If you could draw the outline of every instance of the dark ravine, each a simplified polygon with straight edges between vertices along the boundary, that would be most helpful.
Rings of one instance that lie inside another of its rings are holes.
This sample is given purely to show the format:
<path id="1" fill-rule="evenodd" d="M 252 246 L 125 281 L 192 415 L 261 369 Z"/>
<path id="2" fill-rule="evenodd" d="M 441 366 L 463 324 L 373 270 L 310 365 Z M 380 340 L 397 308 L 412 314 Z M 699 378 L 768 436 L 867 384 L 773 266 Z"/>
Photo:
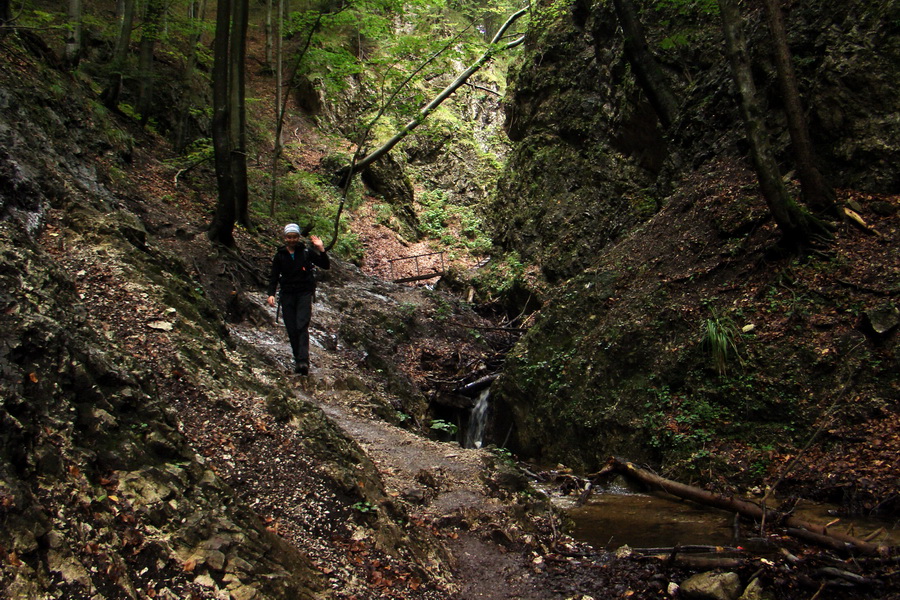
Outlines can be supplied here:
<path id="1" fill-rule="evenodd" d="M 749 164 L 717 15 L 677 15 L 637 2 L 649 42 L 682 105 L 671 129 L 663 130 L 633 76 L 612 2 L 576 3 L 535 31 L 512 74 L 505 104 L 512 149 L 490 213 L 498 246 L 536 268 L 522 276 L 522 285 L 545 302 L 533 326 L 516 349 L 495 389 L 494 400 L 516 423 L 512 444 L 522 454 L 587 470 L 599 468 L 611 454 L 626 452 L 629 459 L 661 465 L 668 473 L 691 479 L 710 469 L 721 479 L 752 485 L 785 477 L 786 486 L 818 494 L 856 511 L 897 510 L 896 475 L 876 467 L 897 449 L 895 436 L 884 436 L 899 420 L 897 327 L 878 335 L 869 324 L 872 316 L 896 310 L 899 185 L 894 169 L 900 129 L 896 121 L 900 52 L 897 41 L 898 3 L 793 3 L 785 8 L 790 39 L 817 151 L 843 208 L 859 210 L 876 235 L 848 222 L 837 226 L 835 242 L 799 256 L 782 247 Z M 758 83 L 780 165 L 790 181 L 791 155 L 762 16 L 756 8 L 743 7 Z M 726 374 L 717 373 L 703 335 L 708 322 L 732 326 L 734 345 Z M 813 449 L 788 473 L 778 472 L 815 434 Z M 858 465 L 867 464 L 866 482 L 858 481 Z M 838 471 L 826 477 L 816 460 Z"/>
<path id="2" fill-rule="evenodd" d="M 94 107 L 87 90 L 7 39 L 0 40 L 0 341 L 0 596 L 11 598 L 183 598 L 286 599 L 290 598 L 551 599 L 620 596 L 651 599 L 692 572 L 618 558 L 574 542 L 562 533 L 562 523 L 509 459 L 490 452 L 463 449 L 423 437 L 434 409 L 423 391 L 445 386 L 448 393 L 486 374 L 486 357 L 509 340 L 453 295 L 413 290 L 365 276 L 340 260 L 323 284 L 316 316 L 316 364 L 311 381 L 287 377 L 276 326 L 259 298 L 257 265 L 263 271 L 272 248 L 240 230 L 241 260 L 208 245 L 203 234 L 212 199 L 206 190 L 172 185 L 173 170 L 159 160 L 166 145 L 155 136 Z M 605 269 L 590 269 L 558 294 L 565 310 L 546 309 L 575 331 L 586 315 L 574 290 L 592 289 L 585 302 L 640 304 L 645 298 L 620 294 L 618 273 L 641 270 L 640 256 L 624 245 Z M 738 574 L 743 587 L 755 580 L 790 597 L 807 598 L 830 580 L 819 572 L 831 559 L 810 554 L 799 564 L 754 562 Z M 732 243 L 746 232 L 729 229 L 734 222 L 748 224 L 747 246 L 763 248 L 771 233 L 753 209 L 727 203 L 709 217 Z M 672 290 L 718 267 L 723 248 L 696 242 L 700 264 L 680 262 L 673 246 L 664 266 Z M 850 348 L 859 341 L 848 316 L 809 323 Z M 539 325 L 514 355 L 515 361 L 547 340 L 563 343 L 569 331 L 547 336 Z M 883 264 L 861 279 L 840 271 L 836 281 L 877 290 Z M 874 209 L 861 211 L 885 236 L 896 230 L 894 214 L 873 218 Z M 872 568 L 880 590 L 897 595 L 896 573 Z M 534 448 L 548 448 L 573 431 L 548 427 Z M 854 403 L 859 420 L 887 409 L 870 400 Z M 638 344 L 619 347 L 627 357 L 652 352 Z M 848 598 L 871 597 L 871 589 L 862 585 L 845 592 Z M 556 375 L 560 365 L 549 355 L 540 376 Z M 892 337 L 870 352 L 877 358 L 892 351 Z M 562 450 L 557 455 L 585 465 L 589 458 Z M 520 447 L 529 449 L 527 423 L 517 433 Z M 863 374 L 863 385 L 875 390 L 882 380 Z M 526 394 L 504 377 L 497 388 Z M 622 339 L 591 339 L 597 349 Z M 674 360 L 661 365 L 676 372 L 685 365 Z M 268 236 L 276 237 L 279 226 L 266 222 Z M 849 437 L 850 431 L 836 429 L 828 435 Z M 652 342 L 652 332 L 631 340 Z M 730 293 L 728 279 L 715 284 Z"/>

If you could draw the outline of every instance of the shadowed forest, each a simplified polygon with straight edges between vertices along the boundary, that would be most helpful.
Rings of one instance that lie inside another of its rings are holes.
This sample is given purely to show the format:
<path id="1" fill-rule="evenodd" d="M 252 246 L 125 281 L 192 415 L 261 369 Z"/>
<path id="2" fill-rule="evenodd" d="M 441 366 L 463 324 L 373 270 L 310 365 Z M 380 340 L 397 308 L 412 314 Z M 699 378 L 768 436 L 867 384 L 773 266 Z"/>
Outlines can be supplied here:
<path id="1" fill-rule="evenodd" d="M 898 361 L 900 78 L 900 2 L 657 0 L 549 1 L 531 5 L 379 0 L 328 2 L 145 0 L 63 4 L 0 2 L 0 598 L 460 599 L 719 598 L 723 599 L 900 598 L 897 547 L 900 368 Z M 270 268 L 288 222 L 323 242 L 332 267 L 316 270 L 308 375 L 296 374 L 280 307 L 267 304 Z"/>

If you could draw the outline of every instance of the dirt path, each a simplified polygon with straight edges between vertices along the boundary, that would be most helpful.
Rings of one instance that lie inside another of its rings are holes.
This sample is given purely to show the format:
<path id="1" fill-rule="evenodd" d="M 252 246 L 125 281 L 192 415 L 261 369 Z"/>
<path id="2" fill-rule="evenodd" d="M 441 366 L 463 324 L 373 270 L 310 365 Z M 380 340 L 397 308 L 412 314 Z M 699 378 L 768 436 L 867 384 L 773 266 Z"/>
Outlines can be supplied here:
<path id="1" fill-rule="evenodd" d="M 493 459 L 487 450 L 461 448 L 458 444 L 434 441 L 391 424 L 373 414 L 373 406 L 360 391 L 349 388 L 348 381 L 353 379 L 354 366 L 338 352 L 326 350 L 325 346 L 333 337 L 333 326 L 340 313 L 328 304 L 326 292 L 315 305 L 311 333 L 311 374 L 309 378 L 294 377 L 296 394 L 320 407 L 327 417 L 360 446 L 377 467 L 389 496 L 403 502 L 410 518 L 437 532 L 452 556 L 453 580 L 448 590 L 459 599 L 509 600 L 546 600 L 559 597 L 540 582 L 540 571 L 530 567 L 531 558 L 526 552 L 511 550 L 516 526 L 510 524 L 509 505 L 492 496 L 483 478 L 487 462 Z M 262 353 L 288 371 L 290 350 L 283 328 L 279 325 L 256 327 L 242 325 L 232 330 L 237 336 L 251 343 Z"/>

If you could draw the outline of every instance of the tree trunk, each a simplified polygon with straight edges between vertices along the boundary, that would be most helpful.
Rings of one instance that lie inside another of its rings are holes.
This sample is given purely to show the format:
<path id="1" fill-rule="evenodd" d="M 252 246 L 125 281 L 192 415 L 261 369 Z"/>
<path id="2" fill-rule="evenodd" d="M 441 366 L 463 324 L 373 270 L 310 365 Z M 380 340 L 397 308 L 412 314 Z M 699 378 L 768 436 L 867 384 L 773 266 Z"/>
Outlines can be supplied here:
<path id="1" fill-rule="evenodd" d="M 649 49 L 637 11 L 632 0 L 614 0 L 615 10 L 624 33 L 624 47 L 626 56 L 633 68 L 637 79 L 665 129 L 674 122 L 678 112 L 679 104 L 669 85 L 666 77 L 656 58 Z"/>
<path id="2" fill-rule="evenodd" d="M 118 106 L 131 39 L 135 10 L 135 0 L 124 0 L 122 7 L 122 16 L 119 33 L 111 62 L 111 74 L 106 88 L 101 95 L 101 99 L 105 106 L 112 110 L 118 110 Z"/>
<path id="3" fill-rule="evenodd" d="M 265 63 L 267 67 L 272 68 L 273 58 L 273 4 L 272 0 L 266 0 L 265 42 Z"/>
<path id="4" fill-rule="evenodd" d="M 213 119 L 212 126 L 214 153 L 218 192 L 217 208 L 208 235 L 212 241 L 231 247 L 235 245 L 233 233 L 234 225 L 239 222 L 249 228 L 249 196 L 247 186 L 245 118 L 244 65 L 246 57 L 246 36 L 248 21 L 248 0 L 218 0 L 213 73 Z"/>
<path id="5" fill-rule="evenodd" d="M 190 2 L 188 13 L 188 19 L 194 32 L 189 37 L 189 48 L 187 53 L 184 71 L 182 75 L 183 90 L 191 90 L 191 82 L 197 61 L 197 48 L 202 40 L 202 23 L 205 18 L 205 10 L 206 4 L 205 0 Z M 190 116 L 190 110 L 187 104 L 189 96 L 185 93 L 182 97 L 184 104 L 180 112 L 180 116 L 175 134 L 175 147 L 178 152 L 183 151 L 187 145 L 188 127 Z"/>
<path id="6" fill-rule="evenodd" d="M 790 196 L 784 184 L 772 151 L 765 126 L 763 112 L 752 76 L 751 66 L 742 27 L 742 20 L 735 0 L 718 0 L 727 53 L 739 96 L 739 103 L 753 161 L 761 190 L 767 205 L 775 221 L 788 241 L 806 245 L 815 234 L 827 235 L 827 231 L 820 222 L 804 211 Z"/>
<path id="7" fill-rule="evenodd" d="M 164 9 L 162 0 L 148 0 L 140 46 L 139 71 L 140 81 L 137 108 L 142 126 L 147 124 L 153 104 L 154 76 L 154 52 L 157 41 L 160 39 L 161 25 Z"/>
<path id="8" fill-rule="evenodd" d="M 4 27 L 8 24 L 12 22 L 12 17 L 11 4 L 10 0 L 0 0 L 0 27 Z M 0 35 L 1 37 L 4 31 L 0 30 Z"/>
<path id="9" fill-rule="evenodd" d="M 276 126 L 272 161 L 271 190 L 269 210 L 269 215 L 274 218 L 276 210 L 278 179 L 278 164 L 283 148 L 283 123 L 284 107 L 282 106 L 283 82 L 283 25 L 284 11 L 283 0 L 278 0 L 277 9 L 277 21 L 275 29 L 275 66 L 276 84 L 275 107 Z"/>
<path id="10" fill-rule="evenodd" d="M 230 63 L 231 67 L 229 100 L 232 117 L 230 123 L 232 131 L 231 138 L 234 145 L 232 152 L 233 175 L 235 188 L 236 218 L 238 223 L 248 229 L 253 229 L 249 214 L 249 198 L 247 172 L 246 113 L 245 92 L 246 40 L 249 12 L 249 0 L 235 0 L 235 10 L 233 16 Z"/>
<path id="11" fill-rule="evenodd" d="M 824 526 L 804 521 L 789 514 L 766 509 L 754 503 L 735 497 L 727 497 L 692 486 L 666 479 L 626 461 L 612 457 L 600 474 L 614 472 L 638 480 L 652 488 L 660 490 L 677 497 L 732 512 L 736 512 L 745 517 L 756 521 L 781 524 L 787 527 L 805 531 L 827 538 L 829 547 L 845 549 L 854 549 L 864 554 L 876 554 L 884 552 L 887 547 L 871 543 L 837 531 L 830 531 Z"/>
<path id="12" fill-rule="evenodd" d="M 69 0 L 67 17 L 69 29 L 66 34 L 64 53 L 64 60 L 67 67 L 73 69 L 77 67 L 81 57 L 82 33 L 82 4 L 81 0 Z"/>
<path id="13" fill-rule="evenodd" d="M 212 98 L 213 106 L 212 129 L 215 168 L 218 193 L 216 209 L 208 234 L 211 241 L 230 247 L 235 245 L 233 234 L 236 217 L 234 190 L 231 155 L 232 149 L 229 96 L 229 76 L 230 72 L 229 55 L 233 0 L 218 0 L 216 30 L 214 44 L 214 60 L 212 78 Z"/>
<path id="14" fill-rule="evenodd" d="M 777 0 L 763 0 L 769 28 L 774 44 L 774 56 L 780 85 L 784 99 L 789 131 L 796 160 L 804 203 L 815 212 L 836 217 L 840 216 L 835 200 L 834 190 L 826 184 L 822 175 L 816 164 L 816 159 L 799 93 L 797 81 L 784 24 L 782 10 Z"/>

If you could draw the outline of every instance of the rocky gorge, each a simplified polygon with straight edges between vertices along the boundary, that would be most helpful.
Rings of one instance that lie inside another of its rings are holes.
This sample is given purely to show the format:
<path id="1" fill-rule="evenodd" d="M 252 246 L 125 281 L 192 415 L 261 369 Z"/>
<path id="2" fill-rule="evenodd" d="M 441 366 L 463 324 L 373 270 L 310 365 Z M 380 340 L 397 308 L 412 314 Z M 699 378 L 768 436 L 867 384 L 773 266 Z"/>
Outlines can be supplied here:
<path id="1" fill-rule="evenodd" d="M 501 260 L 469 273 L 450 272 L 435 289 L 403 287 L 339 258 L 321 281 L 314 317 L 312 378 L 291 377 L 282 331 L 259 291 L 280 224 L 261 218 L 261 233 L 237 229 L 239 253 L 211 245 L 204 235 L 213 201 L 208 189 L 176 175 L 165 139 L 96 104 L 89 86 L 54 66 L 38 45 L 1 38 L 0 89 L 0 516 L 0 590 L 8 598 L 648 598 L 674 594 L 701 568 L 593 548 L 565 535 L 565 519 L 532 484 L 534 471 L 550 467 L 571 484 L 617 452 L 730 495 L 769 485 L 834 501 L 846 511 L 896 513 L 897 385 L 896 351 L 897 207 L 891 102 L 879 87 L 870 106 L 855 108 L 862 80 L 888 79 L 893 2 L 853 24 L 832 4 L 794 20 L 839 49 L 810 80 L 836 79 L 815 112 L 834 126 L 818 128 L 841 200 L 866 222 L 840 224 L 834 242 L 803 259 L 783 250 L 740 152 L 734 125 L 713 126 L 720 104 L 698 123 L 687 119 L 672 139 L 658 130 L 622 62 L 596 60 L 619 42 L 608 3 L 576 4 L 527 49 L 507 101 L 512 152 L 493 209 L 498 246 L 529 262 L 504 303 L 477 279 Z M 722 578 L 731 596 L 805 598 L 827 588 L 848 598 L 897 597 L 894 556 L 859 559 L 861 581 L 851 581 L 856 562 L 778 537 L 786 553 L 734 563 Z M 485 449 L 465 448 L 430 427 L 466 414 L 474 400 L 457 393 L 466 383 L 496 375 Z M 734 351 L 720 372 L 702 335 L 707 323 L 733 324 Z M 723 66 L 715 79 L 689 72 L 691 96 L 725 104 Z M 451 180 L 466 172 L 458 165 L 432 167 Z M 528 315 L 512 324 L 496 314 Z M 534 463 L 516 463 L 510 450 Z M 602 88 L 609 77 L 622 88 Z"/>

